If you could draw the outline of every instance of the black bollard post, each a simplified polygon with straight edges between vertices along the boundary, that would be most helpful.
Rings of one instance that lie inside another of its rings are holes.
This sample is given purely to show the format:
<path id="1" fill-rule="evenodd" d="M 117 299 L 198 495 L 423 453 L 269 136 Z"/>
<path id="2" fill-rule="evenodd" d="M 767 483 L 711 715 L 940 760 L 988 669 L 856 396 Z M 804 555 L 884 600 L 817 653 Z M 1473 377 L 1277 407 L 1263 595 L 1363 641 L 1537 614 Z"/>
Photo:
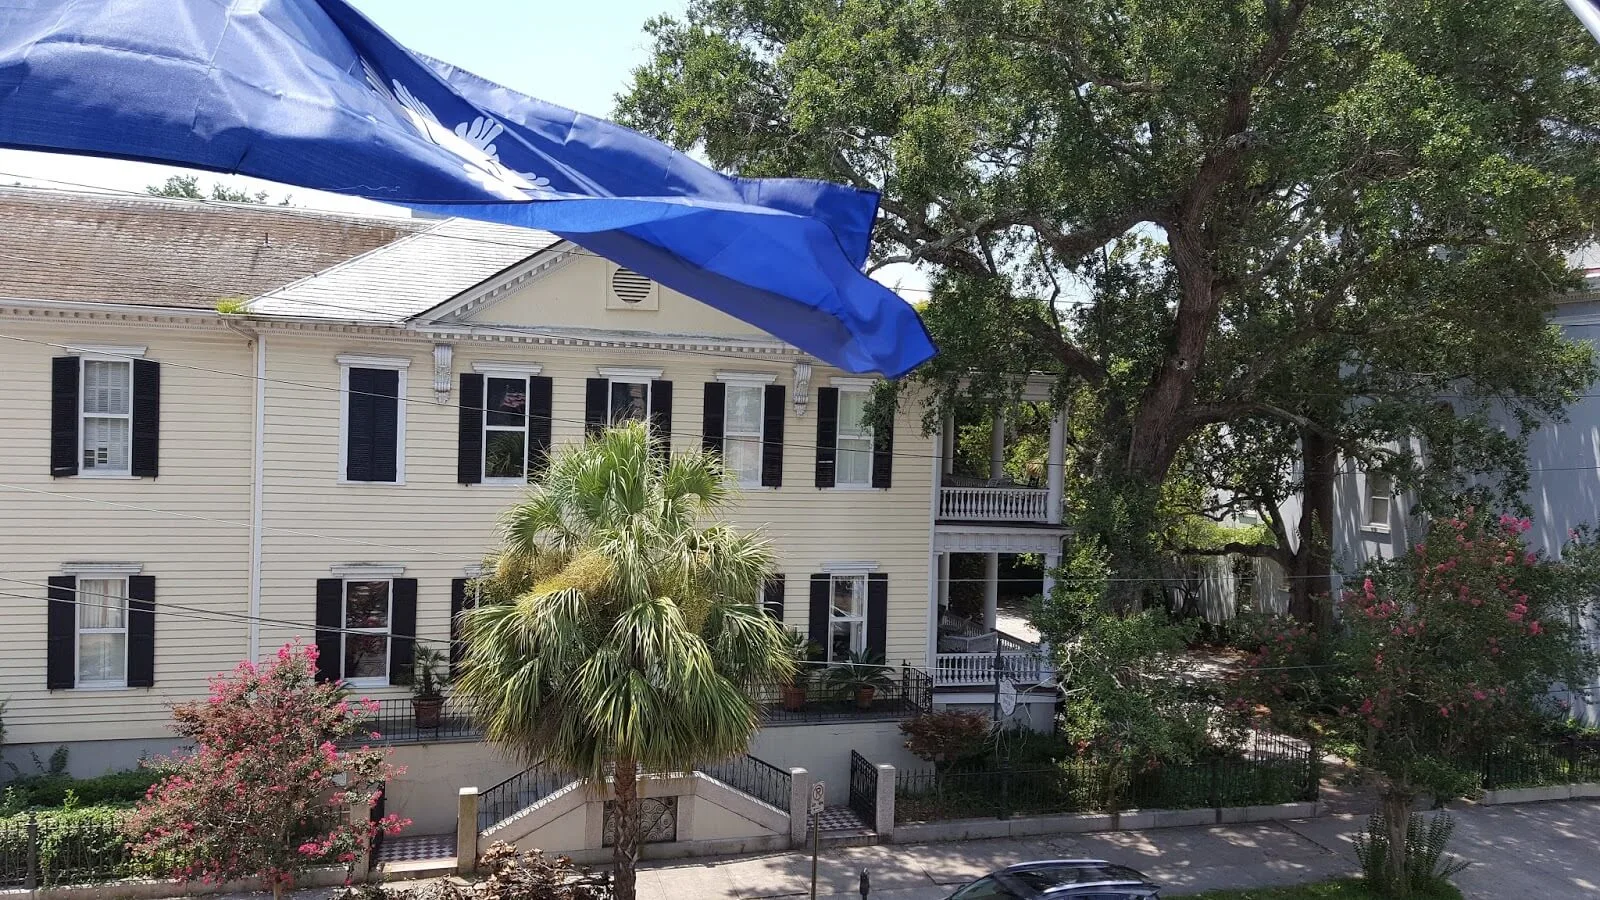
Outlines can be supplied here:
<path id="1" fill-rule="evenodd" d="M 870 890 L 870 881 L 867 870 L 863 869 L 860 874 L 860 895 L 864 900 L 868 897 Z"/>

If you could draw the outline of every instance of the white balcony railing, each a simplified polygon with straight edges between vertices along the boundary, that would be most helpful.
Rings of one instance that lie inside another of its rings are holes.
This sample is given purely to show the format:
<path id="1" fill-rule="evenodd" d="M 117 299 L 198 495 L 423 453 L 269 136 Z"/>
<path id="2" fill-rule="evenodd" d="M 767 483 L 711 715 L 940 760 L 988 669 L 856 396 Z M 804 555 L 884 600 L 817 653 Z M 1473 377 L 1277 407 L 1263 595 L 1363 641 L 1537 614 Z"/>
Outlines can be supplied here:
<path id="1" fill-rule="evenodd" d="M 996 679 L 996 657 L 993 652 L 985 653 L 940 653 L 935 656 L 934 686 L 992 686 Z M 1000 655 L 1001 674 L 1007 680 L 1018 683 L 1035 684 L 1047 681 L 1054 675 L 1054 670 L 1038 651 L 1003 651 Z"/>
<path id="2" fill-rule="evenodd" d="M 1043 523 L 1047 522 L 1048 491 L 1044 489 L 1012 487 L 941 487 L 940 492 L 940 519 Z"/>

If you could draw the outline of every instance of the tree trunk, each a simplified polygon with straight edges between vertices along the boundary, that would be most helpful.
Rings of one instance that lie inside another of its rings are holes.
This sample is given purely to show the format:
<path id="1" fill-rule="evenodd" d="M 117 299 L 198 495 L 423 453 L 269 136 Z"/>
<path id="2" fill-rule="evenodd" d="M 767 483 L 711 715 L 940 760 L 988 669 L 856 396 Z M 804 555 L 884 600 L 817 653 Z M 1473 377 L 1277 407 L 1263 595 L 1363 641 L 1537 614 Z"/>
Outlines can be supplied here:
<path id="1" fill-rule="evenodd" d="M 640 811 L 637 790 L 637 762 L 631 759 L 617 759 L 615 765 L 614 788 L 615 809 L 613 858 L 614 862 L 615 900 L 636 900 L 636 865 L 638 856 Z"/>
<path id="2" fill-rule="evenodd" d="M 1297 620 L 1311 624 L 1324 634 L 1332 625 L 1332 530 L 1334 526 L 1333 503 L 1339 455 L 1330 441 L 1319 432 L 1301 428 L 1300 439 L 1303 468 L 1302 508 L 1297 528 L 1298 545 L 1294 554 L 1295 564 L 1289 573 L 1290 613 Z"/>
<path id="3" fill-rule="evenodd" d="M 1381 807 L 1388 844 L 1385 874 L 1388 882 L 1384 887 L 1384 892 L 1387 896 L 1404 897 L 1409 895 L 1409 874 L 1407 870 L 1406 837 L 1414 795 L 1399 792 L 1391 788 L 1384 790 L 1381 796 Z"/>

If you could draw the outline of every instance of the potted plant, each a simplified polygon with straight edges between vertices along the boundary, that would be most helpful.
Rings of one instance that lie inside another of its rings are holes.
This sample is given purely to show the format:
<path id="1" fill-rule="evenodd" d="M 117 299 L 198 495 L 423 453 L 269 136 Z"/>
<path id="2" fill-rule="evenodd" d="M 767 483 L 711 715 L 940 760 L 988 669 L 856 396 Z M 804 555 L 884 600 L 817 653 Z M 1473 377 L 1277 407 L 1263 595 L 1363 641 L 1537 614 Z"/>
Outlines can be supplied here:
<path id="1" fill-rule="evenodd" d="M 865 652 L 850 653 L 848 661 L 831 666 L 828 670 L 827 677 L 830 685 L 836 687 L 842 693 L 853 693 L 857 708 L 863 710 L 870 709 L 877 690 L 889 688 L 892 684 L 888 674 L 889 667 L 883 663 L 881 656 Z"/>
<path id="2" fill-rule="evenodd" d="M 411 687 L 415 726 L 419 729 L 437 729 L 440 725 L 444 699 L 443 690 L 448 680 L 442 669 L 446 660 L 444 652 L 425 646 L 420 646 L 415 649 Z"/>
<path id="3" fill-rule="evenodd" d="M 806 665 L 818 651 L 817 645 L 795 629 L 790 629 L 787 634 L 788 640 L 788 651 L 795 664 L 794 674 L 789 683 L 780 686 L 780 695 L 783 708 L 787 711 L 798 712 L 804 708 L 807 698 L 807 685 L 809 674 Z"/>

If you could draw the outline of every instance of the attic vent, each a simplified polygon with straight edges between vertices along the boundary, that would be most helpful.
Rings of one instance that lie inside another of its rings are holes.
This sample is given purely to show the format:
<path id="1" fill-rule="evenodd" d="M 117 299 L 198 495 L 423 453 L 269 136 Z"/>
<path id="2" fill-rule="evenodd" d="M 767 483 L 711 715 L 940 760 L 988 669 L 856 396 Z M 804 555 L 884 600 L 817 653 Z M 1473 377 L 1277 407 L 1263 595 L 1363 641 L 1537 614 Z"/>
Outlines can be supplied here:
<path id="1" fill-rule="evenodd" d="M 611 281 L 612 290 L 616 298 L 628 304 L 639 304 L 650 296 L 651 284 L 649 279 L 637 273 L 625 268 L 618 268 L 613 275 Z"/>

